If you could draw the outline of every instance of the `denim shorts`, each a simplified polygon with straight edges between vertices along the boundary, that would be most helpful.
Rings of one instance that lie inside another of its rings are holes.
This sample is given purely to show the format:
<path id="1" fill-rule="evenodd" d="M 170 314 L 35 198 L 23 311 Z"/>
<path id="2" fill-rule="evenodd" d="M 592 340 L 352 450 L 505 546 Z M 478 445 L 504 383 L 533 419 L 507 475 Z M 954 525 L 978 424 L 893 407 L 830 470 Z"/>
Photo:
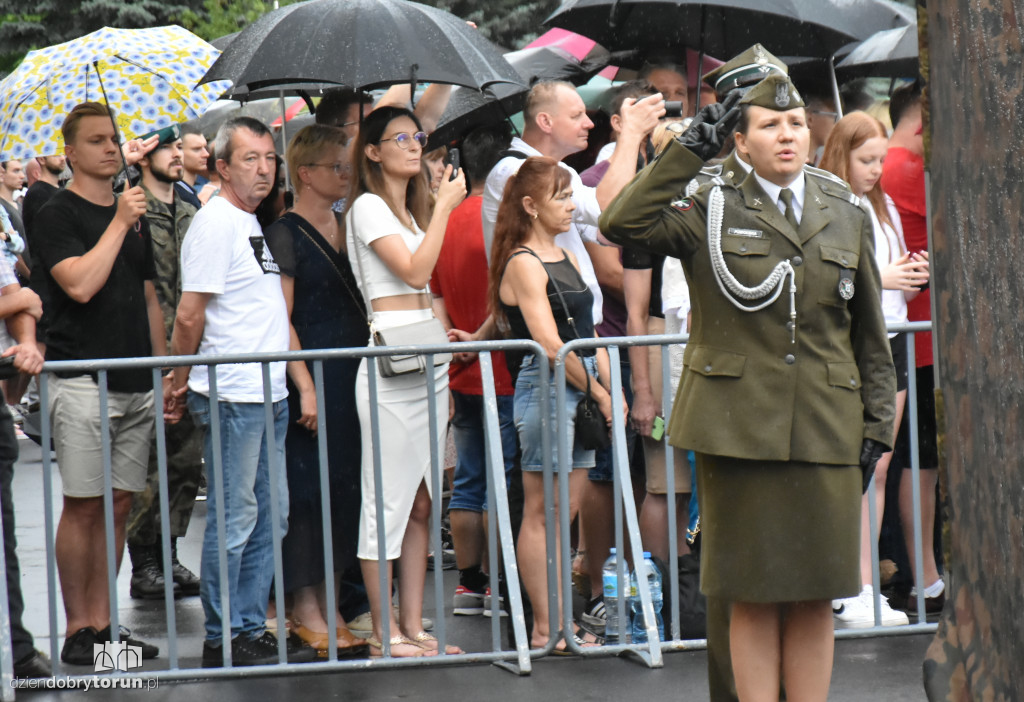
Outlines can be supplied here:
<path id="1" fill-rule="evenodd" d="M 543 437 L 541 422 L 541 392 L 547 392 L 549 396 L 551 438 L 550 453 L 552 466 L 557 468 L 558 424 L 555 400 L 556 396 L 553 373 L 549 373 L 549 383 L 546 389 L 540 386 L 540 371 L 539 362 L 548 362 L 531 354 L 524 357 L 517 380 L 514 399 L 514 411 L 515 423 L 520 442 L 521 456 L 521 470 L 526 471 L 541 471 L 544 465 Z M 572 469 L 593 468 L 595 461 L 594 451 L 581 448 L 574 440 L 574 425 L 576 409 L 583 392 L 567 384 L 565 396 L 565 419 L 564 426 L 569 435 L 569 443 L 573 446 Z M 585 368 L 592 377 L 596 377 L 596 356 L 583 358 Z"/>

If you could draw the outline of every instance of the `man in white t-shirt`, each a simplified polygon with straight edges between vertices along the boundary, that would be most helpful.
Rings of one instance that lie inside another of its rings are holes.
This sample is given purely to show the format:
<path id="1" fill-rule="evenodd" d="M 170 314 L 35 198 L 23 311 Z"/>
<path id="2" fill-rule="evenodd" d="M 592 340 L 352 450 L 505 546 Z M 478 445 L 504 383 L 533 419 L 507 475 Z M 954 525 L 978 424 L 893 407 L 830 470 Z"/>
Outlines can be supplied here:
<path id="1" fill-rule="evenodd" d="M 594 126 L 586 113 L 586 106 L 572 84 L 560 81 L 542 81 L 532 86 L 524 110 L 525 125 L 522 136 L 512 139 L 508 155 L 497 163 L 488 176 L 483 194 L 482 217 L 485 247 L 489 258 L 498 210 L 507 180 L 517 171 L 521 162 L 530 156 L 547 156 L 559 161 L 572 154 L 586 149 L 589 131 Z M 602 318 L 603 299 L 590 258 L 583 244 L 584 238 L 596 242 L 597 220 L 601 211 L 636 174 L 636 154 L 642 141 L 665 113 L 664 102 L 659 93 L 642 101 L 626 100 L 621 110 L 623 128 L 619 136 L 619 143 L 626 147 L 612 155 L 609 167 L 600 184 L 593 188 L 585 186 L 575 170 L 563 164 L 571 173 L 573 197 L 576 207 L 573 227 L 555 237 L 557 245 L 572 252 L 580 264 L 581 274 L 594 296 L 594 324 L 599 324 Z"/>
<path id="2" fill-rule="evenodd" d="M 274 570 L 273 545 L 271 462 L 276 464 L 277 501 L 276 514 L 282 534 L 287 530 L 288 504 L 284 446 L 288 422 L 284 362 L 269 363 L 269 388 L 264 388 L 262 363 L 217 365 L 215 383 L 208 366 L 176 367 L 165 401 L 165 414 L 171 422 L 182 416 L 187 384 L 187 406 L 196 424 L 204 430 L 205 460 L 209 477 L 206 530 L 203 547 L 200 595 L 206 619 L 203 667 L 218 667 L 224 661 L 222 588 L 229 588 L 231 659 L 233 665 L 270 665 L 278 661 L 277 639 L 265 630 L 266 607 Z M 221 191 L 193 219 L 182 245 L 181 262 L 182 291 L 172 335 L 172 353 L 208 355 L 288 351 L 289 323 L 277 265 L 266 245 L 254 211 L 273 186 L 277 156 L 269 130 L 256 119 L 241 117 L 225 122 L 216 136 L 217 169 L 221 177 Z M 222 510 L 225 523 L 228 581 L 221 581 L 218 523 Z M 215 399 L 219 431 L 219 455 L 214 455 L 211 408 Z M 274 420 L 272 441 L 266 429 L 264 398 L 269 396 Z M 289 660 L 310 660 L 316 651 L 308 648 L 289 653 Z"/>

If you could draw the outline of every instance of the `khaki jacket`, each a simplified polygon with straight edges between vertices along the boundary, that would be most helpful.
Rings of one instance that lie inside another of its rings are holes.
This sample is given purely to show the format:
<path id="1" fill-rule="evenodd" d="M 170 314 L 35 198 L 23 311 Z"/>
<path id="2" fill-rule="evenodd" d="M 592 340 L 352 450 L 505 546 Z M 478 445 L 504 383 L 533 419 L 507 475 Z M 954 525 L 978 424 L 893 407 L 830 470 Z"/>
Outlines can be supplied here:
<path id="1" fill-rule="evenodd" d="M 737 309 L 719 288 L 709 254 L 706 214 L 713 183 L 702 186 L 691 199 L 675 199 L 702 167 L 700 160 L 676 141 L 656 161 L 639 174 L 601 215 L 601 231 L 614 242 L 681 259 L 694 306 L 693 326 L 684 361 L 684 371 L 669 425 L 672 445 L 699 452 L 752 460 L 798 461 L 857 466 L 864 437 L 891 447 L 895 406 L 895 375 L 880 302 L 881 281 L 874 259 L 872 221 L 843 184 L 808 176 L 801 222 L 796 232 L 751 174 L 737 185 L 720 186 L 725 198 L 721 248 L 728 268 L 741 283 L 750 287 L 763 281 L 780 261 L 789 260 L 795 271 L 797 316 L 794 341 L 790 327 L 789 280 L 785 280 L 780 298 L 757 313 Z M 847 301 L 840 293 L 841 278 L 853 279 L 853 296 Z"/>

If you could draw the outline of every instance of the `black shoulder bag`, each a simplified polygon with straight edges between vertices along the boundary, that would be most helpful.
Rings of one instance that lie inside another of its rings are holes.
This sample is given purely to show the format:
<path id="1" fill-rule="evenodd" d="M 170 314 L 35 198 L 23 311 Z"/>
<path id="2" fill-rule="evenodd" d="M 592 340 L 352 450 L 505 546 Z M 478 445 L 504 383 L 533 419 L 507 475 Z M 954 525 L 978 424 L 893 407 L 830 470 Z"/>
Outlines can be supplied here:
<path id="1" fill-rule="evenodd" d="M 577 406 L 575 421 L 575 435 L 581 446 L 587 450 L 594 450 L 608 448 L 612 442 L 605 419 L 600 411 L 598 403 L 591 394 L 591 378 L 584 365 L 584 371 L 587 382 L 586 391 Z M 548 277 L 558 296 L 569 324 L 577 339 L 581 338 L 579 334 L 557 281 L 548 272 Z M 544 263 L 537 254 L 527 247 L 521 247 L 539 260 L 543 264 Z M 582 357 L 577 353 L 582 365 Z"/>

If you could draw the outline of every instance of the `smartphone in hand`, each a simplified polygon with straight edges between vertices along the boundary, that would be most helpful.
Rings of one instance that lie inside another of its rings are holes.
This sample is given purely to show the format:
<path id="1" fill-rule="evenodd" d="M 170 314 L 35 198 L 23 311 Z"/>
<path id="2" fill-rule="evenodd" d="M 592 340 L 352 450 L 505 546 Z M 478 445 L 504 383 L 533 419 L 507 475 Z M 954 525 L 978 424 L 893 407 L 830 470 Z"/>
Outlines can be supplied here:
<path id="1" fill-rule="evenodd" d="M 665 423 L 663 418 L 659 416 L 656 416 L 653 421 L 651 436 L 652 439 L 659 441 L 663 439 L 665 428 Z"/>
<path id="2" fill-rule="evenodd" d="M 452 165 L 452 171 L 450 176 L 450 180 L 454 180 L 457 176 L 460 166 L 460 152 L 458 148 L 451 148 L 448 152 L 446 159 L 446 164 Z"/>

